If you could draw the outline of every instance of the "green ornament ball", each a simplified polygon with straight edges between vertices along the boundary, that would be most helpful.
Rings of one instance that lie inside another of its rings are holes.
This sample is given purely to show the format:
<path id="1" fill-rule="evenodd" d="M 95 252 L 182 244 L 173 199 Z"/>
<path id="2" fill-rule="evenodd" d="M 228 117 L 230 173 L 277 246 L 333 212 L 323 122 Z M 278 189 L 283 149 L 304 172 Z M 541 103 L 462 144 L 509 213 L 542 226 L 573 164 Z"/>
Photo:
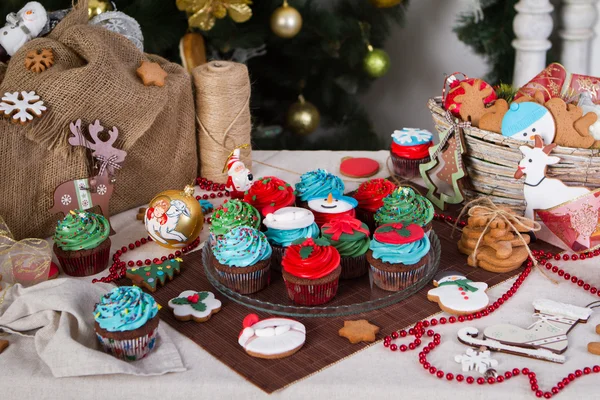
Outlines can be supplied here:
<path id="1" fill-rule="evenodd" d="M 390 59 L 388 55 L 384 50 L 380 49 L 369 49 L 369 51 L 366 55 L 363 60 L 363 67 L 365 71 L 370 77 L 375 78 L 379 78 L 383 76 L 387 73 L 389 69 L 391 64 Z"/>

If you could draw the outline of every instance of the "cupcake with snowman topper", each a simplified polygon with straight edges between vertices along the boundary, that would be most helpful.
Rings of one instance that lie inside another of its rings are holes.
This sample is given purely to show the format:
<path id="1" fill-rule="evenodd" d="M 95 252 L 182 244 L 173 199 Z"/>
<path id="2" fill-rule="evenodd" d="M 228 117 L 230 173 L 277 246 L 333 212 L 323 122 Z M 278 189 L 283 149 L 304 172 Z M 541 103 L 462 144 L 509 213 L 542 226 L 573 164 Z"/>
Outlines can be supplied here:
<path id="1" fill-rule="evenodd" d="M 395 174 L 403 177 L 410 178 L 419 175 L 419 164 L 430 162 L 429 149 L 433 144 L 433 137 L 432 133 L 424 129 L 412 128 L 404 128 L 401 130 L 396 130 L 392 135 L 392 143 L 390 149 L 390 153 Z"/>
<path id="2" fill-rule="evenodd" d="M 556 131 L 556 125 L 553 116 L 547 108 L 535 102 L 529 102 L 515 103 L 513 102 L 503 118 L 501 129 L 502 135 L 509 138 L 522 141 L 533 141 L 536 134 L 540 135 L 545 143 L 549 144 L 553 142 Z"/>
<path id="3" fill-rule="evenodd" d="M 324 197 L 320 196 L 309 198 L 307 205 L 309 210 L 313 212 L 316 224 L 321 227 L 326 223 L 341 215 L 347 215 L 355 218 L 355 209 L 358 204 L 357 200 L 351 197 L 342 195 L 339 191 L 333 191 Z"/>
<path id="4" fill-rule="evenodd" d="M 336 191 L 343 193 L 345 189 L 345 186 L 342 179 L 330 173 L 324 169 L 317 169 L 305 173 L 300 177 L 300 181 L 295 186 L 296 194 L 301 206 L 306 207 L 306 203 L 310 198 L 319 197 L 326 197 L 331 192 Z"/>
<path id="5" fill-rule="evenodd" d="M 268 228 L 264 233 L 272 247 L 273 252 L 271 268 L 277 270 L 281 270 L 281 261 L 284 251 L 288 247 L 296 240 L 306 238 L 318 238 L 320 232 L 313 215 L 311 211 L 303 208 L 295 207 L 285 207 L 278 210 L 267 209 L 263 224 Z"/>

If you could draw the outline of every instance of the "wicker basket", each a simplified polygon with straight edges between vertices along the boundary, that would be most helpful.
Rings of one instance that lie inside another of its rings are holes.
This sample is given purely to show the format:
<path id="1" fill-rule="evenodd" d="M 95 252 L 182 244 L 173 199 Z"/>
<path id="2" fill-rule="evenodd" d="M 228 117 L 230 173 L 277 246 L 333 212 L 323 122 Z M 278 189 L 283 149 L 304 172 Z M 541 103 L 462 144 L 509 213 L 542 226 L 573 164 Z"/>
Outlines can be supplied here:
<path id="1" fill-rule="evenodd" d="M 523 192 L 523 179 L 518 180 L 513 177 L 517 166 L 522 157 L 519 147 L 526 143 L 507 138 L 500 134 L 472 127 L 464 129 L 464 140 L 466 148 L 466 153 L 463 158 L 467 171 L 468 179 L 465 185 L 465 194 L 467 201 L 485 194 L 496 203 L 509 205 L 514 209 L 523 212 L 525 208 Z M 585 186 L 591 189 L 600 188 L 600 150 L 579 149 L 557 146 L 552 154 L 562 158 L 559 164 L 548 167 L 548 176 L 560 179 L 566 184 L 572 186 Z M 444 116 L 446 112 L 443 108 L 441 97 L 429 99 L 428 104 L 437 132 L 448 130 L 449 125 Z"/>

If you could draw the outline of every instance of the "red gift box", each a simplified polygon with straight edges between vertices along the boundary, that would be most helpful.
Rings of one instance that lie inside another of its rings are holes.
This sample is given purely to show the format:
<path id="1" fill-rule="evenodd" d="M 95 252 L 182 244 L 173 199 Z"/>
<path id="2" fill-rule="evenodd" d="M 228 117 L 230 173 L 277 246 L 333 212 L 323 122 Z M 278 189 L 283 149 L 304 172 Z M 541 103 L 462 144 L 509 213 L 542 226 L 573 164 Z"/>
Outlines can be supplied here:
<path id="1" fill-rule="evenodd" d="M 526 84 L 520 88 L 515 96 L 515 100 L 525 95 L 533 98 L 536 91 L 541 91 L 544 95 L 544 100 L 547 101 L 551 98 L 559 97 L 564 99 L 568 103 L 576 103 L 580 94 L 584 92 L 589 92 L 594 103 L 600 105 L 600 78 L 577 74 L 571 74 L 560 63 L 552 63 Z"/>

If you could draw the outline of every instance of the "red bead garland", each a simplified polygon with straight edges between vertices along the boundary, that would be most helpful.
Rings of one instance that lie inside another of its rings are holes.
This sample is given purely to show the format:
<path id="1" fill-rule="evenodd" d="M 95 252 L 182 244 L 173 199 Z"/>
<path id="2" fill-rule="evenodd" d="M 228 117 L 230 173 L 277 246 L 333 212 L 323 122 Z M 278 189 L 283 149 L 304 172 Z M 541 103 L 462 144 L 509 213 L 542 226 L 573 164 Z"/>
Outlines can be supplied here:
<path id="1" fill-rule="evenodd" d="M 577 370 L 569 374 L 548 391 L 540 390 L 535 372 L 527 368 L 519 369 L 515 368 L 511 371 L 507 371 L 503 374 L 499 373 L 497 377 L 477 378 L 470 376 L 465 377 L 461 374 L 454 375 L 437 368 L 427 361 L 427 355 L 441 343 L 441 336 L 432 329 L 425 329 L 431 326 L 450 324 L 482 318 L 494 312 L 516 293 L 533 268 L 533 261 L 528 257 L 525 268 L 513 284 L 511 288 L 485 310 L 464 316 L 434 318 L 417 322 L 413 328 L 392 333 L 384 338 L 383 346 L 393 351 L 401 351 L 414 350 L 422 344 L 421 338 L 425 335 L 434 338 L 422 350 L 418 355 L 420 364 L 431 374 L 439 378 L 460 383 L 464 381 L 468 384 L 478 383 L 478 385 L 502 383 L 521 373 L 529 378 L 531 389 L 538 398 L 544 397 L 548 399 L 557 394 L 577 378 L 594 373 L 600 373 L 600 366 L 596 365 Z M 547 261 L 552 260 L 574 261 L 600 256 L 600 249 L 580 254 L 566 255 L 555 254 L 534 249 L 532 253 L 536 260 L 549 271 L 578 286 L 594 295 L 597 294 L 600 298 L 600 289 L 593 286 L 575 276 L 573 276 Z M 415 337 L 408 345 L 404 344 L 399 345 L 390 342 L 400 337 L 405 338 L 408 334 Z M 433 218 L 454 224 L 457 220 L 453 217 L 436 213 Z M 465 226 L 467 222 L 461 221 L 456 225 L 461 227 Z"/>
<path id="2" fill-rule="evenodd" d="M 146 238 L 142 238 L 131 243 L 127 246 L 123 246 L 120 250 L 117 250 L 113 256 L 113 263 L 110 267 L 108 276 L 97 279 L 93 279 L 91 283 L 103 282 L 107 283 L 112 282 L 125 276 L 127 270 L 127 266 L 132 267 L 137 266 L 148 265 L 169 259 L 173 259 L 187 253 L 197 247 L 200 243 L 200 238 L 196 238 L 192 243 L 166 256 L 162 256 L 159 261 L 159 258 L 140 260 L 129 260 L 127 263 L 120 260 L 120 257 L 127 252 L 154 240 L 149 236 Z"/>
<path id="3" fill-rule="evenodd" d="M 225 184 L 219 184 L 202 177 L 197 177 L 196 182 L 201 190 L 208 191 L 217 192 L 215 193 L 205 194 L 201 196 L 199 194 L 195 197 L 198 201 L 202 199 L 205 200 L 211 199 L 227 197 L 230 197 L 230 193 L 225 188 Z M 205 219 L 205 223 L 210 224 L 213 220 L 209 217 Z"/>

